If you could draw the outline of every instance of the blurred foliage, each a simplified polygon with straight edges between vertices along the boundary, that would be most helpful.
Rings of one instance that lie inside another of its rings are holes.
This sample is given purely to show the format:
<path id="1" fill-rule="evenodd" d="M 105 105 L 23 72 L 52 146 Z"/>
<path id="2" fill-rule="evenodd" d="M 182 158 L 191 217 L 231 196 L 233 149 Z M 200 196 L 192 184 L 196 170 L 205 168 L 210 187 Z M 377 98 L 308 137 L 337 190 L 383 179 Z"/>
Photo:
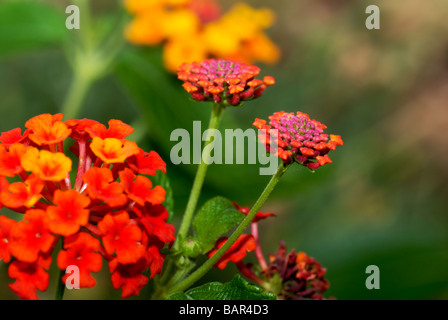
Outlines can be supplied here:
<path id="1" fill-rule="evenodd" d="M 261 66 L 263 75 L 273 75 L 278 83 L 266 91 L 263 97 L 240 108 L 226 111 L 220 128 L 250 128 L 255 117 L 264 118 L 278 110 L 306 112 L 328 126 L 328 131 L 343 136 L 344 145 L 332 155 L 333 163 L 312 174 L 298 167 L 290 169 L 262 209 L 277 213 L 277 218 L 260 224 L 261 241 L 266 255 L 276 251 L 279 240 L 284 240 L 289 248 L 307 252 L 328 269 L 327 277 L 331 284 L 328 295 L 341 299 L 448 299 L 448 208 L 447 191 L 448 171 L 445 160 L 448 153 L 447 137 L 443 133 L 448 124 L 448 22 L 446 15 L 448 4 L 445 0 L 410 1 L 299 0 L 259 1 L 247 0 L 249 4 L 257 7 L 264 5 L 277 11 L 276 25 L 267 32 L 282 50 L 282 61 L 274 66 Z M 104 123 L 115 117 L 136 127 L 135 136 L 144 149 L 157 151 L 168 164 L 168 177 L 173 190 L 174 215 L 173 223 L 177 225 L 186 203 L 196 166 L 169 164 L 170 150 L 176 142 L 170 140 L 170 133 L 177 128 L 192 130 L 193 120 L 202 120 L 205 128 L 210 112 L 210 105 L 191 102 L 175 76 L 163 69 L 160 48 L 126 45 L 106 75 L 94 83 L 86 98 L 80 117 L 92 118 Z M 0 0 L 0 132 L 23 126 L 26 120 L 39 113 L 59 113 L 70 84 L 72 71 L 67 60 L 67 45 L 78 31 L 65 29 L 65 7 L 71 2 L 56 0 Z M 213 196 L 221 195 L 244 206 L 252 205 L 270 177 L 258 175 L 258 165 L 212 165 L 209 170 L 199 206 Z M 96 288 L 66 293 L 66 299 L 119 299 L 119 292 L 114 291 L 106 273 L 98 275 Z M 94 0 L 93 27 L 103 33 L 121 9 L 120 1 Z M 367 4 L 377 4 L 381 10 L 381 29 L 369 31 L 364 26 Z M 381 269 L 381 290 L 366 290 L 366 266 L 374 264 Z M 232 265 L 224 273 L 214 269 L 203 281 L 229 282 L 237 271 Z M 0 298 L 16 299 L 4 284 L 9 282 L 6 266 L 0 261 Z M 43 299 L 52 299 L 57 272 L 53 272 L 48 291 L 40 295 Z M 222 5 L 229 6 L 237 1 L 221 1 Z"/>

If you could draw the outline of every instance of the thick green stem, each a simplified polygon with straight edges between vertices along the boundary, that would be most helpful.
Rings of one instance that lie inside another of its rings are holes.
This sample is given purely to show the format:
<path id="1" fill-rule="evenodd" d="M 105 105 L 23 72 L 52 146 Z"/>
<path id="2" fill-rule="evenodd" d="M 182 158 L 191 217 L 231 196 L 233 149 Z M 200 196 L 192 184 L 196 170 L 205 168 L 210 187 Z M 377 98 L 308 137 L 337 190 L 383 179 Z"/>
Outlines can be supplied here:
<path id="1" fill-rule="evenodd" d="M 187 234 L 198 202 L 210 159 L 210 152 L 202 152 L 201 161 L 198 168 L 193 184 L 182 222 L 180 226 L 177 238 L 181 241 L 185 238 Z M 214 103 L 213 110 L 211 116 L 209 125 L 209 129 L 212 129 L 207 131 L 206 143 L 204 148 L 215 141 L 210 141 L 214 129 L 218 129 L 221 118 L 225 108 L 222 104 Z M 178 250 L 179 242 L 180 241 L 176 241 L 175 246 Z"/>
<path id="2" fill-rule="evenodd" d="M 290 165 L 286 165 L 281 164 L 277 171 L 273 176 L 256 202 L 251 209 L 249 213 L 221 248 L 198 269 L 180 283 L 169 289 L 168 295 L 172 294 L 176 292 L 181 292 L 187 289 L 208 272 L 213 266 L 225 253 L 244 231 L 251 222 L 270 194 Z"/>
<path id="3" fill-rule="evenodd" d="M 124 45 L 123 35 L 114 28 L 109 30 L 109 33 L 99 39 L 95 35 L 95 30 L 93 29 L 90 5 L 91 0 L 77 0 L 76 2 L 80 9 L 81 15 L 81 25 L 80 30 L 75 34 L 79 37 L 78 41 L 72 41 L 70 45 L 67 49 L 67 56 L 72 65 L 73 71 L 73 77 L 71 85 L 66 97 L 61 111 L 66 119 L 78 118 L 87 95 L 94 82 L 102 77 L 106 74 L 108 69 Z M 117 19 L 117 27 L 122 27 L 123 23 L 122 18 Z"/>

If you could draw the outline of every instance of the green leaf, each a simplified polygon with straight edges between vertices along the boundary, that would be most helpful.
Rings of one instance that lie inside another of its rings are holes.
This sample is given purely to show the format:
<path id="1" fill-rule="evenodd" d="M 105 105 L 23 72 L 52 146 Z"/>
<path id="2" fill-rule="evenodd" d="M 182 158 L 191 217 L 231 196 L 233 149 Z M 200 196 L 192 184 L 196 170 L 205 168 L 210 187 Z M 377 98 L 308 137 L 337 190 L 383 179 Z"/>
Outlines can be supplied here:
<path id="1" fill-rule="evenodd" d="M 163 204 L 167 210 L 169 214 L 169 218 L 173 218 L 172 217 L 174 213 L 174 202 L 173 193 L 170 182 L 167 176 L 168 175 L 161 172 L 157 172 L 156 176 L 151 176 L 150 178 L 154 185 L 159 185 L 163 187 L 165 189 L 166 193 L 165 200 Z"/>
<path id="2" fill-rule="evenodd" d="M 230 231 L 244 219 L 244 214 L 237 210 L 230 200 L 218 196 L 207 201 L 200 209 L 193 220 L 193 228 L 195 235 L 195 237 L 202 247 L 202 252 L 205 253 L 211 250 L 221 235 Z"/>
<path id="3" fill-rule="evenodd" d="M 176 293 L 168 297 L 167 300 L 276 300 L 276 296 L 271 293 L 265 292 L 260 288 L 245 281 L 240 275 L 236 275 L 232 281 L 224 284 L 219 282 L 211 282 L 190 290 L 185 293 Z"/>
<path id="4" fill-rule="evenodd" d="M 68 31 L 65 25 L 65 17 L 63 13 L 50 5 L 35 1 L 3 1 L 0 4 L 0 55 L 21 51 L 61 44 L 68 38 Z"/>

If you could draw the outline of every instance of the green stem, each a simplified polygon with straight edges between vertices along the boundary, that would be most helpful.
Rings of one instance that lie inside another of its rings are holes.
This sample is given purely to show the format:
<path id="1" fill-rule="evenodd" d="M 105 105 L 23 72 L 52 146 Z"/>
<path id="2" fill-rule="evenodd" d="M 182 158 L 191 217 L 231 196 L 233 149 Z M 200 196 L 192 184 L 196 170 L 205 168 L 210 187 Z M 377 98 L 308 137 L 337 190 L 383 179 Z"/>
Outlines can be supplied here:
<path id="1" fill-rule="evenodd" d="M 66 287 L 63 281 L 62 282 L 62 278 L 65 274 L 65 268 L 64 270 L 60 270 L 56 292 L 55 296 L 55 300 L 63 300 L 64 293 L 65 291 L 65 287 Z"/>
<path id="2" fill-rule="evenodd" d="M 189 276 L 181 282 L 168 290 L 168 295 L 178 292 L 182 292 L 191 286 L 209 271 L 213 266 L 225 253 L 244 231 L 252 221 L 258 211 L 267 199 L 270 194 L 290 165 L 286 165 L 281 164 L 277 171 L 273 176 L 256 202 L 251 209 L 249 213 L 221 248 L 199 268 Z"/>
<path id="3" fill-rule="evenodd" d="M 88 92 L 93 82 L 90 78 L 84 77 L 79 74 L 75 72 L 70 88 L 62 108 L 62 112 L 65 119 L 72 119 L 78 117 L 82 106 L 84 102 Z"/>
<path id="4" fill-rule="evenodd" d="M 185 238 L 188 232 L 197 204 L 199 198 L 206 174 L 208 166 L 210 159 L 210 152 L 206 153 L 203 152 L 201 158 L 201 162 L 198 168 L 193 184 L 192 188 L 183 218 L 179 230 L 177 238 L 181 241 Z M 217 129 L 221 120 L 223 112 L 225 108 L 222 104 L 214 103 L 209 125 L 209 129 Z M 213 130 L 208 130 L 206 139 L 206 143 L 204 148 L 209 144 L 214 143 L 214 141 L 210 141 Z M 175 246 L 178 250 L 179 242 L 180 241 L 176 241 Z"/>
<path id="5" fill-rule="evenodd" d="M 91 51 L 94 45 L 92 27 L 92 21 L 90 4 L 90 0 L 77 0 L 76 3 L 80 10 L 80 17 L 81 21 L 80 32 L 81 41 L 85 51 Z"/>
<path id="6" fill-rule="evenodd" d="M 79 41 L 72 41 L 71 44 L 67 49 L 67 56 L 72 65 L 73 71 L 73 79 L 65 100 L 61 111 L 66 119 L 70 119 L 79 117 L 80 112 L 87 95 L 94 82 L 104 76 L 116 57 L 124 46 L 124 40 L 122 34 L 114 28 L 109 30 L 107 34 L 101 39 L 97 39 L 94 32 L 90 7 L 90 0 L 77 0 L 77 4 L 80 8 L 81 16 L 81 26 L 78 33 Z M 123 23 L 123 18 L 119 17 L 116 28 L 122 29 Z"/>

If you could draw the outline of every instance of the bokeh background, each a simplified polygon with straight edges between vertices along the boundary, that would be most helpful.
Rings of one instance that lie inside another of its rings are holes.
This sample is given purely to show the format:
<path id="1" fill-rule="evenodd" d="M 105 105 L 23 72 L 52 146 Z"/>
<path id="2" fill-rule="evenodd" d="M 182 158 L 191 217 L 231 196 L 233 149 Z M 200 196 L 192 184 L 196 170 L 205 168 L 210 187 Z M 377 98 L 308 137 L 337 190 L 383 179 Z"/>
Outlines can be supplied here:
<path id="1" fill-rule="evenodd" d="M 326 124 L 329 132 L 343 136 L 344 146 L 332 153 L 333 164 L 320 168 L 314 175 L 297 166 L 288 171 L 262 210 L 276 212 L 277 217 L 260 225 L 265 255 L 276 252 L 280 240 L 284 240 L 288 248 L 306 252 L 326 266 L 330 289 L 325 295 L 343 299 L 448 299 L 448 229 L 447 170 L 448 141 L 444 131 L 448 126 L 448 4 L 445 0 L 367 0 L 363 1 L 347 0 L 245 0 L 253 7 L 268 7 L 276 13 L 276 22 L 266 32 L 281 50 L 281 61 L 272 65 L 259 64 L 263 75 L 273 75 L 277 81 L 261 98 L 245 104 L 243 108 L 226 110 L 221 128 L 250 128 L 254 118 L 264 118 L 276 111 L 301 111 Z M 146 47 L 125 44 L 105 73 L 92 85 L 83 102 L 79 115 L 106 123 L 112 117 L 136 126 L 134 137 L 145 150 L 156 150 L 168 163 L 168 177 L 172 186 L 175 212 L 171 222 L 177 226 L 185 205 L 195 171 L 195 165 L 171 165 L 169 155 L 175 142 L 169 141 L 170 133 L 177 128 L 192 129 L 193 120 L 208 121 L 210 106 L 191 102 L 176 78 L 163 67 L 160 46 Z M 0 132 L 23 126 L 26 120 L 37 114 L 61 112 L 73 75 L 69 58 L 75 49 L 72 42 L 78 31 L 65 29 L 65 7 L 73 2 L 58 0 L 0 0 Z M 245 206 L 253 204 L 270 177 L 258 175 L 259 165 L 212 165 L 209 170 L 199 205 L 214 195 L 222 195 Z M 119 28 L 111 29 L 125 14 L 120 1 L 94 0 L 92 22 L 99 35 L 107 31 L 122 32 Z M 120 293 L 113 290 L 105 263 L 95 288 L 66 292 L 66 299 L 118 299 Z M 381 30 L 366 30 L 366 6 L 376 4 L 381 10 Z M 375 264 L 380 268 L 380 290 L 366 290 L 366 267 Z M 0 299 L 17 299 L 8 288 L 7 266 L 0 261 Z M 202 281 L 229 281 L 237 270 L 230 265 L 224 272 L 213 270 Z M 53 269 L 49 290 L 38 295 L 43 299 L 53 299 L 56 273 Z M 237 1 L 221 0 L 223 8 L 230 8 Z"/>

